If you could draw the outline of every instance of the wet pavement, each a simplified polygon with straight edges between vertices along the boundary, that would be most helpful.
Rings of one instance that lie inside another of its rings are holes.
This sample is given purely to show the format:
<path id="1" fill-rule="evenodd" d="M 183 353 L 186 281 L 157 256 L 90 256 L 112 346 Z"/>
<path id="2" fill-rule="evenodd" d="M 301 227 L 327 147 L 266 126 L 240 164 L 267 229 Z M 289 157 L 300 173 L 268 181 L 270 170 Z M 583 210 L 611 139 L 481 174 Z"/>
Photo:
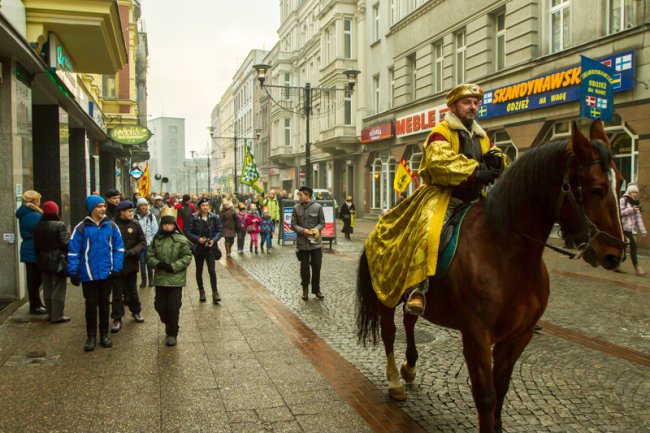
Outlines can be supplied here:
<path id="1" fill-rule="evenodd" d="M 408 401 L 396 403 L 387 398 L 383 346 L 364 349 L 356 344 L 354 317 L 356 264 L 364 239 L 375 223 L 360 219 L 352 241 L 342 239 L 323 255 L 322 286 L 326 299 L 302 301 L 297 260 L 292 245 L 275 247 L 272 254 L 245 254 L 223 259 L 217 269 L 223 302 L 220 306 L 199 303 L 194 279 L 184 291 L 179 344 L 174 349 L 164 346 L 164 329 L 153 308 L 153 289 L 140 289 L 146 323 L 138 324 L 127 317 L 123 331 L 112 335 L 114 347 L 83 353 L 85 331 L 81 290 L 69 285 L 66 312 L 74 320 L 66 324 L 50 325 L 27 315 L 26 304 L 0 325 L 0 432 L 363 432 L 377 431 L 478 432 L 469 381 L 458 333 L 419 320 L 415 330 L 420 355 L 416 382 L 408 387 Z M 551 296 L 541 333 L 535 336 L 516 366 L 504 410 L 504 432 L 650 432 L 650 314 L 650 278 L 633 276 L 629 263 L 623 264 L 627 274 L 615 274 L 548 252 L 545 259 L 551 272 Z M 405 346 L 403 334 L 398 325 L 397 359 L 400 363 Z"/>

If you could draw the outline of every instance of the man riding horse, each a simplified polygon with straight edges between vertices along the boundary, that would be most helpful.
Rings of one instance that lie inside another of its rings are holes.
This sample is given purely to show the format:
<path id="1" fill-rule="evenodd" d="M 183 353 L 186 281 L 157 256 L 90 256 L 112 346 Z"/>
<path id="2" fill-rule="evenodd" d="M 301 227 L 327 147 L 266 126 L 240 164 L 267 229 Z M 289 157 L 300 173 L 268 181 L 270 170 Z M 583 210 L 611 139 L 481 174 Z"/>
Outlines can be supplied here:
<path id="1" fill-rule="evenodd" d="M 478 199 L 484 194 L 485 187 L 493 182 L 508 164 L 508 159 L 497 147 L 493 147 L 488 136 L 475 120 L 483 91 L 477 84 L 460 84 L 447 94 L 447 104 L 450 110 L 443 121 L 433 128 L 424 145 L 424 151 L 419 170 L 422 186 L 406 199 L 381 218 L 366 242 L 366 253 L 371 273 L 373 285 L 381 302 L 393 309 L 400 301 L 405 293 L 409 293 L 406 309 L 409 313 L 421 316 L 425 308 L 425 295 L 428 289 L 428 277 L 436 275 L 436 259 L 443 225 L 459 206 Z"/>

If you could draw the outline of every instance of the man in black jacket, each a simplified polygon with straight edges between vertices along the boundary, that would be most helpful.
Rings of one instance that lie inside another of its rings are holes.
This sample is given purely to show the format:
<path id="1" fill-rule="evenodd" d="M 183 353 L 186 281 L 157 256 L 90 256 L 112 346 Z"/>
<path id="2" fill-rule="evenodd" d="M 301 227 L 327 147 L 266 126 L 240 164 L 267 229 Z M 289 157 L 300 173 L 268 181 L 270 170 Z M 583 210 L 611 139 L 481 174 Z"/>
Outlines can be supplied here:
<path id="1" fill-rule="evenodd" d="M 134 320 L 139 323 L 144 322 L 141 312 L 142 308 L 137 290 L 137 274 L 139 270 L 139 254 L 147 248 L 146 239 L 140 224 L 134 220 L 134 203 L 129 201 L 122 201 L 116 207 L 116 216 L 115 220 L 123 240 L 125 253 L 123 267 L 119 276 L 114 281 L 113 287 L 112 310 L 111 316 L 113 320 L 110 332 L 116 333 L 121 330 L 124 313 L 123 295 Z"/>
<path id="2" fill-rule="evenodd" d="M 196 279 L 199 290 L 200 298 L 200 302 L 205 302 L 206 298 L 202 276 L 204 263 L 206 261 L 209 272 L 213 298 L 213 304 L 218 304 L 221 300 L 217 286 L 217 280 L 215 266 L 215 260 L 220 260 L 221 254 L 217 244 L 222 236 L 222 226 L 219 217 L 210 211 L 210 204 L 208 198 L 203 198 L 198 201 L 199 211 L 191 216 L 189 227 L 185 227 L 185 234 L 193 244 L 193 253 L 195 258 L 196 270 Z"/>

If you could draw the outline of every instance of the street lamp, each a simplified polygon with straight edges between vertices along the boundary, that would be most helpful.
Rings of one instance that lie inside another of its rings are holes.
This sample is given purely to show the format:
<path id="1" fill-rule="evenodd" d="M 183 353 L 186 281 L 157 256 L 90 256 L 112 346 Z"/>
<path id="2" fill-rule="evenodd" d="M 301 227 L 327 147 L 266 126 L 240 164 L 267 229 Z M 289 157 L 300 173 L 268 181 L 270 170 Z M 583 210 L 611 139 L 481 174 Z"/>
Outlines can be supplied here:
<path id="1" fill-rule="evenodd" d="M 211 135 L 212 138 L 217 139 L 230 139 L 234 140 L 234 167 L 233 171 L 234 175 L 234 193 L 238 192 L 237 175 L 237 142 L 239 138 L 248 139 L 259 139 L 262 129 L 255 129 L 255 133 L 256 137 L 255 138 L 251 137 L 237 137 L 236 133 L 232 136 L 217 136 Z M 214 132 L 214 128 L 210 127 L 210 133 Z M 225 151 L 224 156 L 225 158 Z"/>
<path id="2" fill-rule="evenodd" d="M 341 91 L 345 92 L 347 96 L 351 96 L 353 92 L 360 71 L 356 70 L 347 70 L 342 73 L 349 79 L 347 85 L 344 89 L 334 88 L 325 88 L 311 87 L 311 83 L 306 83 L 304 87 L 274 85 L 265 83 L 267 73 L 271 66 L 267 64 L 252 65 L 256 72 L 261 87 L 268 93 L 267 88 L 275 88 L 287 90 L 292 89 L 302 91 L 303 95 L 303 110 L 306 121 L 306 135 L 305 154 L 306 184 L 311 186 L 311 179 L 312 173 L 310 149 L 310 120 L 312 109 L 312 97 L 314 92 L 329 92 Z M 283 107 L 284 110 L 290 111 Z M 272 101 L 273 99 L 269 93 Z"/>

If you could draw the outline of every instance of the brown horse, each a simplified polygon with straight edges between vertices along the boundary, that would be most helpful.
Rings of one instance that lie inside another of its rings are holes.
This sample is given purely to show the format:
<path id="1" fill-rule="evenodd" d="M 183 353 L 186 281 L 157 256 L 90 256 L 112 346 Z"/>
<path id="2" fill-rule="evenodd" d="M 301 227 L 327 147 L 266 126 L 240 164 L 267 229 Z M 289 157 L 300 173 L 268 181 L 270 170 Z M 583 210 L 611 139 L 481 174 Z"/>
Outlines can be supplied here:
<path id="1" fill-rule="evenodd" d="M 462 335 L 463 351 L 471 381 L 473 397 L 478 412 L 480 433 L 502 432 L 501 413 L 514 365 L 531 339 L 537 322 L 545 311 L 549 294 L 549 276 L 542 258 L 544 244 L 556 222 L 560 224 L 562 236 L 578 245 L 583 259 L 594 266 L 600 265 L 610 270 L 619 264 L 624 254 L 625 242 L 619 215 L 617 194 L 622 180 L 611 156 L 609 143 L 601 121 L 597 120 L 591 126 L 589 139 L 580 133 L 574 121 L 570 140 L 547 143 L 525 153 L 503 174 L 487 198 L 470 208 L 461 229 L 456 255 L 447 273 L 441 278 L 430 277 L 424 318 L 435 324 L 459 330 Z M 387 357 L 387 375 L 390 397 L 404 401 L 406 393 L 396 366 L 393 351 L 396 328 L 394 322 L 395 310 L 380 303 L 372 286 L 368 263 L 364 251 L 360 260 L 357 285 L 357 333 L 360 344 L 377 343 L 379 325 Z M 413 334 L 417 316 L 405 313 L 403 321 L 407 340 L 406 359 L 400 371 L 405 383 L 414 381 L 418 355 Z"/>

